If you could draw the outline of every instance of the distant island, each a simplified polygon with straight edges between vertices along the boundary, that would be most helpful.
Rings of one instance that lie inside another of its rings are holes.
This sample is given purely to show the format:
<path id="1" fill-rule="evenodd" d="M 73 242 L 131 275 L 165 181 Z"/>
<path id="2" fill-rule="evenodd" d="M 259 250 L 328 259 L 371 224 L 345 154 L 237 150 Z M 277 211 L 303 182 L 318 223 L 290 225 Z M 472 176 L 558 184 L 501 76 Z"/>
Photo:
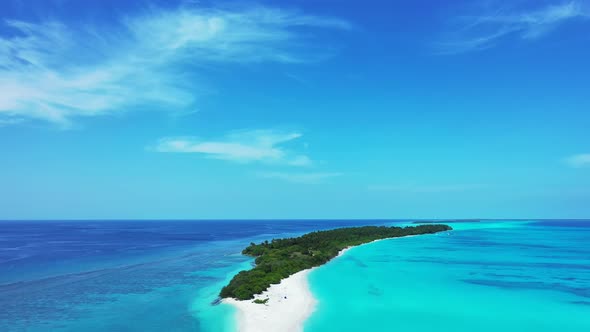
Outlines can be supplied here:
<path id="1" fill-rule="evenodd" d="M 281 280 L 301 271 L 322 265 L 334 258 L 344 249 L 377 240 L 414 235 L 431 234 L 451 230 L 451 226 L 439 224 L 430 224 L 417 226 L 401 227 L 370 226 L 343 228 L 309 233 L 297 238 L 275 239 L 258 244 L 252 243 L 241 252 L 245 255 L 256 257 L 255 262 L 256 266 L 252 269 L 247 271 L 242 271 L 235 275 L 228 285 L 223 288 L 220 293 L 220 298 L 234 298 L 238 300 L 246 300 L 253 299 L 255 295 L 260 294 L 269 288 L 271 284 L 279 284 Z"/>

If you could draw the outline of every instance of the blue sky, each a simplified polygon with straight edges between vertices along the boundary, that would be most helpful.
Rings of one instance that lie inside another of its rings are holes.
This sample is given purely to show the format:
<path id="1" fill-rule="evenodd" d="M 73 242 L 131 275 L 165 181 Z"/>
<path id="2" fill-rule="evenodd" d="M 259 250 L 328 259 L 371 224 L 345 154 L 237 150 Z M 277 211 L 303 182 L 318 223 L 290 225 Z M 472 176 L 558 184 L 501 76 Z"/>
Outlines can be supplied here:
<path id="1" fill-rule="evenodd" d="M 590 218 L 590 1 L 452 1 L 438 4 L 432 1 L 326 1 L 312 0 L 243 2 L 233 1 L 143 1 L 5 0 L 0 5 L 0 219 L 207 218 Z"/>

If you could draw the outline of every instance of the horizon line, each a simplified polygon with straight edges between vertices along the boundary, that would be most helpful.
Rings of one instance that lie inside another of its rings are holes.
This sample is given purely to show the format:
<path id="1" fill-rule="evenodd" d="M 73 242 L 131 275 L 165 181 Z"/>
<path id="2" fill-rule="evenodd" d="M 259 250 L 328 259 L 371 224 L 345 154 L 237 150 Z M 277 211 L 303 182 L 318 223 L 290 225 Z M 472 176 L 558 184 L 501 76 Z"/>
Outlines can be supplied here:
<path id="1" fill-rule="evenodd" d="M 123 218 L 93 219 L 95 218 L 83 219 L 74 218 L 72 219 L 0 219 L 0 222 L 35 221 L 64 221 L 68 222 L 83 221 L 154 221 L 439 221 L 443 222 L 464 221 L 543 221 L 552 220 L 575 221 L 590 221 L 590 218 L 441 218 L 356 218 L 246 218 L 242 219 L 236 218 L 198 218 L 194 219 L 186 218 L 175 218 L 167 219 L 163 218 L 151 219 L 143 219 L 139 218 L 135 219 Z"/>

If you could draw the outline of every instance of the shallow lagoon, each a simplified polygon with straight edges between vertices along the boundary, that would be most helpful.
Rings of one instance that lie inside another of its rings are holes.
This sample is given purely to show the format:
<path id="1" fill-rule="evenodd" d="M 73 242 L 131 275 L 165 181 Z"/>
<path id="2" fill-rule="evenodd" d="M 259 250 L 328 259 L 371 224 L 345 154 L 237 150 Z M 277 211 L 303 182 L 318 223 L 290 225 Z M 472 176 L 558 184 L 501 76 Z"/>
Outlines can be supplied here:
<path id="1" fill-rule="evenodd" d="M 353 248 L 337 259 L 310 273 L 310 285 L 319 302 L 317 310 L 306 324 L 305 332 L 346 331 L 388 331 L 394 330 L 415 332 L 436 330 L 445 331 L 590 331 L 590 223 L 565 222 L 491 222 L 450 224 L 457 230 L 449 233 L 381 241 Z"/>

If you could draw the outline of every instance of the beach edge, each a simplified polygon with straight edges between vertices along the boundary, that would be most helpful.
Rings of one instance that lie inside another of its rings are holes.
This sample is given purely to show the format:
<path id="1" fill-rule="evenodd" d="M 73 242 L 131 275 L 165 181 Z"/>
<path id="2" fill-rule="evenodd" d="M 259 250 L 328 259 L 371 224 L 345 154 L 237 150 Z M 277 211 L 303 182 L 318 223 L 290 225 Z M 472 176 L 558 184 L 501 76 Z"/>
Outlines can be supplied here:
<path id="1" fill-rule="evenodd" d="M 238 300 L 231 298 L 222 299 L 221 303 L 233 306 L 236 310 L 234 318 L 236 320 L 237 332 L 302 332 L 305 321 L 310 317 L 317 307 L 318 301 L 314 296 L 309 285 L 309 273 L 322 266 L 319 266 L 300 271 L 284 279 L 278 284 L 273 284 L 267 290 L 250 300 Z M 351 246 L 343 249 L 331 261 L 341 257 L 351 249 L 382 241 L 413 237 L 419 235 L 407 235 L 407 236 L 379 239 L 356 246 Z M 253 303 L 257 300 L 269 300 L 264 304 Z"/>

